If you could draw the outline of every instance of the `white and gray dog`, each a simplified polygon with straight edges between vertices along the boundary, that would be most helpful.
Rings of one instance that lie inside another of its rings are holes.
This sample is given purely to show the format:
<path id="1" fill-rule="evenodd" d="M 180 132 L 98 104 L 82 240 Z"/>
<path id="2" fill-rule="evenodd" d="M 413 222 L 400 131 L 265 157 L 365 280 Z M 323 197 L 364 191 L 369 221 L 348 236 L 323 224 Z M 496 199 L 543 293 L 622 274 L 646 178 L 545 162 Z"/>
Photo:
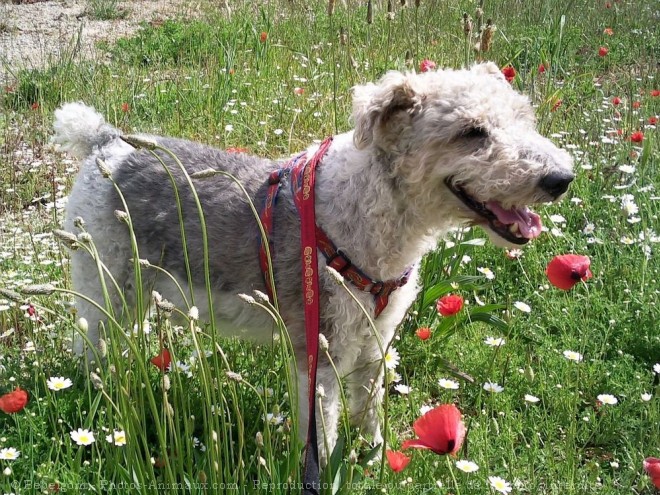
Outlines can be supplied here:
<path id="1" fill-rule="evenodd" d="M 316 183 L 316 222 L 351 262 L 374 281 L 393 281 L 409 270 L 409 282 L 393 292 L 375 324 L 383 342 L 388 342 L 420 289 L 416 283 L 418 262 L 446 232 L 461 226 L 480 225 L 498 245 L 522 245 L 541 234 L 541 218 L 526 206 L 558 200 L 565 192 L 573 178 L 571 157 L 535 130 L 535 115 L 528 99 L 512 89 L 494 63 L 483 63 L 466 70 L 442 70 L 418 74 L 389 72 L 379 82 L 353 88 L 353 130 L 336 136 L 318 169 Z M 68 202 L 66 228 L 73 232 L 75 219 L 81 216 L 102 260 L 130 301 L 134 281 L 131 243 L 126 223 L 118 220 L 115 211 L 125 209 L 112 183 L 100 173 L 95 160 L 101 157 L 128 205 L 141 257 L 168 270 L 183 286 L 188 286 L 175 194 L 163 165 L 147 150 L 137 150 L 120 139 L 120 133 L 92 109 L 80 103 L 68 103 L 56 112 L 54 141 L 65 150 L 85 158 Z M 210 273 L 218 331 L 264 341 L 271 338 L 272 322 L 268 315 L 236 296 L 265 288 L 259 261 L 259 226 L 242 191 L 229 179 L 220 175 L 195 182 L 208 227 Z M 348 388 L 350 415 L 375 442 L 382 441 L 377 407 L 383 395 L 382 354 L 368 320 L 348 293 L 321 269 L 321 331 L 329 341 L 329 352 Z M 282 187 L 274 209 L 273 254 L 274 277 L 280 306 L 297 358 L 301 431 L 306 431 L 307 368 L 301 283 L 300 222 L 289 187 Z M 270 174 L 283 163 L 225 151 L 184 140 L 147 136 L 175 153 L 189 173 L 212 168 L 228 172 L 240 181 L 258 208 L 264 203 Z M 159 153 L 177 182 L 185 223 L 194 289 L 206 291 L 202 241 L 195 201 L 181 171 L 167 155 Z M 327 442 L 331 449 L 336 440 L 339 411 L 339 385 L 327 360 L 320 356 L 318 379 L 326 394 L 322 401 Z M 72 254 L 73 282 L 75 289 L 102 305 L 104 301 L 95 260 L 80 249 Z M 82 299 L 78 301 L 79 314 L 90 322 L 89 338 L 97 343 L 102 312 Z M 179 305 L 175 285 L 165 277 L 144 277 L 145 289 L 154 288 Z M 357 299 L 371 312 L 375 308 L 374 295 L 348 284 Z M 321 440 L 321 462 L 327 457 Z M 319 147 L 309 147 L 309 157 Z"/>

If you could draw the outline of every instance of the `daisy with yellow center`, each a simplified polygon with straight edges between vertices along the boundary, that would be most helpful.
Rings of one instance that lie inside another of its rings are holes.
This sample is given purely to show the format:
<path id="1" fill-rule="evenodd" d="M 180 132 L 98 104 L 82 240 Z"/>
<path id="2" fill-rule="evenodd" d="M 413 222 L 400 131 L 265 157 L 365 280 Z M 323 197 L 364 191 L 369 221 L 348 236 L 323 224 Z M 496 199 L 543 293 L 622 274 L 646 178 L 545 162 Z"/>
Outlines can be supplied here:
<path id="1" fill-rule="evenodd" d="M 70 432 L 70 436 L 75 443 L 82 446 L 88 446 L 95 442 L 94 433 L 86 429 L 78 428 L 78 429 Z"/>
<path id="2" fill-rule="evenodd" d="M 13 460 L 17 459 L 20 455 L 20 452 L 16 449 L 12 447 L 8 448 L 6 448 L 0 449 L 0 459 L 5 460 Z"/>
<path id="3" fill-rule="evenodd" d="M 398 351 L 394 347 L 390 347 L 384 358 L 386 367 L 391 370 L 395 369 L 399 365 L 400 357 Z"/>
<path id="4" fill-rule="evenodd" d="M 126 433 L 122 430 L 115 430 L 112 435 L 107 435 L 106 440 L 110 443 L 116 446 L 122 446 L 126 445 L 127 440 L 126 439 Z"/>
<path id="5" fill-rule="evenodd" d="M 49 389 L 55 391 L 59 391 L 70 387 L 74 384 L 72 382 L 69 378 L 59 377 L 50 377 L 46 382 Z"/>

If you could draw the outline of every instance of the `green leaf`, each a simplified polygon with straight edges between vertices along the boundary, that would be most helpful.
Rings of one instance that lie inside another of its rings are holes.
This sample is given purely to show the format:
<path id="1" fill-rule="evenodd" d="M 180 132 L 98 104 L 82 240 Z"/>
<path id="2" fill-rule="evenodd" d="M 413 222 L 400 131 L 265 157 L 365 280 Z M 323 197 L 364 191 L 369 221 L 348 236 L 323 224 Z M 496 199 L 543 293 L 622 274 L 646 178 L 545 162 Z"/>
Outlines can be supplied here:
<path id="1" fill-rule="evenodd" d="M 505 321 L 489 312 L 478 311 L 474 311 L 470 313 L 470 319 L 472 322 L 477 321 L 483 322 L 488 324 L 502 331 L 508 331 L 508 325 Z M 488 305 L 491 306 L 502 306 L 500 305 Z"/>
<path id="2" fill-rule="evenodd" d="M 462 290 L 480 290 L 484 288 L 483 284 L 477 282 L 483 282 L 483 277 L 479 276 L 455 276 L 440 282 L 428 288 L 424 293 L 422 307 L 425 308 L 434 302 L 440 297 L 455 290 L 453 286 L 457 285 Z"/>

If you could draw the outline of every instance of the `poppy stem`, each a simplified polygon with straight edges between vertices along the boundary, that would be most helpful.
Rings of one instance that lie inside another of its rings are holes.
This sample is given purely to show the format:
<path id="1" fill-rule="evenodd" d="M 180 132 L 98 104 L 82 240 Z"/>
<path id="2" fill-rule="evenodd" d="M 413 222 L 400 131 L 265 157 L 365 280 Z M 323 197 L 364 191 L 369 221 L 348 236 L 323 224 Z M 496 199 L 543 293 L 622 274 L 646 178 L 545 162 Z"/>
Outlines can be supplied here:
<path id="1" fill-rule="evenodd" d="M 456 495 L 461 495 L 460 488 L 454 473 L 452 464 L 450 460 L 450 456 L 448 455 L 447 454 L 446 459 L 447 463 L 452 480 L 456 491 Z"/>

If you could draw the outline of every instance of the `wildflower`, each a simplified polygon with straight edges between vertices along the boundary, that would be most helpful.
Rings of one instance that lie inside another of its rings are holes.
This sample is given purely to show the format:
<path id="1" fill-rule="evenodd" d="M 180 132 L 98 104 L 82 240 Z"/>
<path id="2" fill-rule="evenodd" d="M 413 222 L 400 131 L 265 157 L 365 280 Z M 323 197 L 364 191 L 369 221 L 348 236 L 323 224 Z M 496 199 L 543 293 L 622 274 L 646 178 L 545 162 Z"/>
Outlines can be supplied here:
<path id="1" fill-rule="evenodd" d="M 436 308 L 439 314 L 445 317 L 454 315 L 458 313 L 462 308 L 464 302 L 462 297 L 458 295 L 445 295 L 437 300 L 436 304 Z"/>
<path id="2" fill-rule="evenodd" d="M 639 131 L 632 133 L 630 137 L 630 141 L 637 143 L 641 143 L 643 140 L 644 139 L 644 135 L 642 131 Z"/>
<path id="3" fill-rule="evenodd" d="M 465 426 L 461 419 L 461 413 L 455 405 L 451 404 L 443 404 L 431 410 L 416 420 L 412 426 L 418 438 L 405 441 L 402 446 L 403 449 L 412 448 L 418 448 L 429 449 L 439 455 L 448 454 L 454 454 L 461 448 L 466 432 Z"/>
<path id="4" fill-rule="evenodd" d="M 583 358 L 582 354 L 578 353 L 579 352 L 569 350 L 565 350 L 564 352 L 563 350 L 563 355 L 566 359 L 577 362 L 582 362 Z"/>
<path id="5" fill-rule="evenodd" d="M 635 171 L 636 170 L 634 166 L 632 165 L 625 164 L 618 167 L 619 171 L 620 171 L 627 174 L 633 174 Z"/>
<path id="6" fill-rule="evenodd" d="M 455 390 L 459 388 L 459 383 L 456 381 L 443 378 L 442 378 L 438 380 L 438 385 L 442 388 L 447 389 L 451 389 Z"/>
<path id="7" fill-rule="evenodd" d="M 606 47 L 601 46 L 598 51 L 598 55 L 601 57 L 605 57 L 608 53 L 609 51 L 610 50 Z"/>
<path id="8" fill-rule="evenodd" d="M 590 270 L 590 260 L 588 256 L 569 254 L 564 255 L 557 255 L 551 260 L 546 269 L 546 274 L 549 280 L 554 286 L 564 290 L 569 290 L 580 281 L 585 281 L 593 276 Z"/>
<path id="9" fill-rule="evenodd" d="M 655 116 L 652 116 L 648 118 L 648 123 L 655 126 L 657 124 L 658 120 L 659 119 Z"/>
<path id="10" fill-rule="evenodd" d="M 622 209 L 627 216 L 631 216 L 637 214 L 639 210 L 638 206 L 635 204 L 634 199 L 631 195 L 625 195 L 622 199 Z"/>
<path id="11" fill-rule="evenodd" d="M 95 438 L 93 432 L 86 429 L 78 428 L 78 429 L 70 432 L 70 436 L 75 443 L 81 446 L 88 446 L 95 442 Z"/>
<path id="12" fill-rule="evenodd" d="M 478 267 L 477 270 L 479 272 L 486 277 L 487 280 L 493 280 L 495 277 L 495 275 L 491 269 L 486 267 Z"/>
<path id="13" fill-rule="evenodd" d="M 166 347 L 161 350 L 161 353 L 151 359 L 150 362 L 159 369 L 164 372 L 168 370 L 170 366 L 171 362 L 171 356 L 169 351 Z"/>
<path id="14" fill-rule="evenodd" d="M 650 93 L 652 97 L 656 97 L 660 96 L 660 90 L 655 89 L 653 90 Z"/>
<path id="15" fill-rule="evenodd" d="M 476 472 L 479 468 L 479 466 L 475 463 L 471 461 L 464 460 L 460 460 L 456 462 L 456 467 L 460 470 L 464 472 L 469 473 Z"/>
<path id="16" fill-rule="evenodd" d="M 507 494 L 511 492 L 512 488 L 510 484 L 507 481 L 500 477 L 494 476 L 489 476 L 489 481 L 493 489 L 500 493 Z"/>
<path id="17" fill-rule="evenodd" d="M 540 63 L 538 67 L 538 73 L 541 74 L 545 72 L 546 71 L 546 67 L 545 63 Z"/>
<path id="18" fill-rule="evenodd" d="M 268 37 L 268 36 L 267 32 L 263 31 L 265 32 L 261 32 L 260 37 L 260 41 L 261 43 L 265 43 Z"/>
<path id="19" fill-rule="evenodd" d="M 390 347 L 387 352 L 384 358 L 386 367 L 391 370 L 395 369 L 399 365 L 400 357 L 398 352 L 395 347 Z"/>
<path id="20" fill-rule="evenodd" d="M 293 91 L 295 92 L 293 93 L 299 96 L 304 94 L 304 88 L 299 87 L 295 87 Z"/>
<path id="21" fill-rule="evenodd" d="M 608 27 L 603 30 L 603 34 L 610 36 L 612 36 L 614 33 L 612 28 L 611 28 Z"/>
<path id="22" fill-rule="evenodd" d="M 128 103 L 127 102 L 123 102 L 121 105 L 121 111 L 124 113 L 128 113 L 130 109 L 130 107 Z"/>
<path id="23" fill-rule="evenodd" d="M 435 62 L 429 59 L 424 59 L 420 64 L 420 72 L 428 72 L 432 70 L 436 69 L 437 65 Z"/>
<path id="24" fill-rule="evenodd" d="M 483 384 L 483 389 L 490 392 L 494 393 L 498 393 L 503 392 L 504 388 L 495 382 L 487 382 Z"/>
<path id="25" fill-rule="evenodd" d="M 407 395 L 412 391 L 412 387 L 409 386 L 404 384 L 398 384 L 394 386 L 394 390 L 400 394 L 403 395 Z"/>
<path id="26" fill-rule="evenodd" d="M 615 106 L 617 106 L 621 104 L 621 99 L 617 96 L 613 98 L 612 99 L 612 104 Z"/>
<path id="27" fill-rule="evenodd" d="M 250 151 L 246 148 L 238 147 L 229 147 L 224 150 L 228 153 L 247 153 Z"/>
<path id="28" fill-rule="evenodd" d="M 386 451 L 386 455 L 389 466 L 393 471 L 397 473 L 402 471 L 409 463 L 411 459 L 401 452 L 397 451 L 388 450 Z"/>
<path id="29" fill-rule="evenodd" d="M 655 374 L 660 374 L 660 363 L 655 363 L 653 367 L 653 370 Z"/>
<path id="30" fill-rule="evenodd" d="M 430 328 L 426 327 L 421 327 L 416 330 L 416 335 L 420 340 L 425 341 L 429 339 L 431 335 L 431 331 Z"/>
<path id="31" fill-rule="evenodd" d="M 540 401 L 541 400 L 537 397 L 533 395 L 529 394 L 525 394 L 524 399 L 527 402 L 532 403 L 536 403 Z"/>
<path id="32" fill-rule="evenodd" d="M 71 387 L 73 383 L 69 378 L 59 377 L 50 377 L 47 381 L 47 385 L 50 390 L 57 391 L 65 389 Z"/>
<path id="33" fill-rule="evenodd" d="M 234 128 L 232 124 L 227 124 L 225 127 L 225 131 L 227 132 L 231 132 L 235 129 Z"/>
<path id="34" fill-rule="evenodd" d="M 656 488 L 660 489 L 660 459 L 652 457 L 647 457 L 643 462 L 643 467 L 644 469 L 650 477 L 652 482 Z"/>
<path id="35" fill-rule="evenodd" d="M 126 446 L 126 433 L 122 430 L 116 430 L 110 435 L 106 435 L 106 441 L 116 446 Z"/>
<path id="36" fill-rule="evenodd" d="M 505 344 L 505 339 L 501 338 L 497 338 L 489 336 L 484 340 L 485 344 L 491 347 L 499 347 Z"/>
<path id="37" fill-rule="evenodd" d="M 19 387 L 13 391 L 0 396 L 0 410 L 7 414 L 11 414 L 19 412 L 27 405 L 29 398 L 27 392 Z"/>
<path id="38" fill-rule="evenodd" d="M 642 393 L 641 396 L 642 401 L 647 402 L 651 400 L 652 398 L 652 394 L 646 393 Z"/>
<path id="39" fill-rule="evenodd" d="M 517 73 L 514 67 L 510 65 L 508 65 L 501 69 L 502 73 L 503 74 L 507 81 L 507 82 L 511 83 L 515 78 Z"/>
<path id="40" fill-rule="evenodd" d="M 39 104 L 38 102 L 34 102 L 33 104 L 32 102 L 31 109 L 36 111 L 37 110 L 39 109 Z"/>
<path id="41" fill-rule="evenodd" d="M 614 396 L 610 394 L 601 394 L 597 396 L 598 402 L 599 400 L 602 404 L 609 405 L 615 405 L 618 403 L 618 399 Z"/>
<path id="42" fill-rule="evenodd" d="M 517 309 L 522 312 L 526 313 L 530 313 L 531 311 L 531 307 L 527 304 L 523 302 L 519 301 L 515 301 L 513 305 Z"/>
<path id="43" fill-rule="evenodd" d="M 16 460 L 20 455 L 20 451 L 19 451 L 12 447 L 8 448 L 6 448 L 0 449 L 0 459 L 5 460 Z"/>
<path id="44" fill-rule="evenodd" d="M 551 112 L 555 112 L 562 104 L 564 102 L 560 99 L 557 99 L 554 103 L 551 109 Z"/>
<path id="45" fill-rule="evenodd" d="M 641 106 L 641 102 L 639 101 L 634 101 L 632 104 L 632 108 L 635 109 L 639 109 Z"/>

